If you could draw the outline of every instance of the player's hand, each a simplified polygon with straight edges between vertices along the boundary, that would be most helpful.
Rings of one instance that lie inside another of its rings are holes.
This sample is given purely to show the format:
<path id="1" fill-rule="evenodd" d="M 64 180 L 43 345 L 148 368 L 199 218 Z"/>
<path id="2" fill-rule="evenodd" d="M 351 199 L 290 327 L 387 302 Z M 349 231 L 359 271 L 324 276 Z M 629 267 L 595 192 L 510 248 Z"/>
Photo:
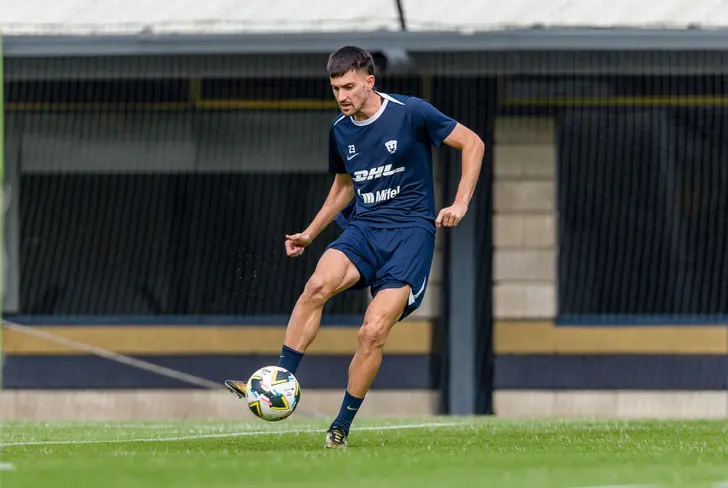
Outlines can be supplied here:
<path id="1" fill-rule="evenodd" d="M 286 235 L 285 249 L 288 257 L 297 257 L 301 255 L 304 251 L 305 247 L 311 244 L 312 240 L 310 236 L 304 233 L 299 233 L 291 235 Z"/>
<path id="2" fill-rule="evenodd" d="M 468 207 L 467 204 L 456 202 L 452 206 L 445 208 L 440 211 L 436 220 L 436 227 L 453 227 L 457 225 L 465 215 Z"/>

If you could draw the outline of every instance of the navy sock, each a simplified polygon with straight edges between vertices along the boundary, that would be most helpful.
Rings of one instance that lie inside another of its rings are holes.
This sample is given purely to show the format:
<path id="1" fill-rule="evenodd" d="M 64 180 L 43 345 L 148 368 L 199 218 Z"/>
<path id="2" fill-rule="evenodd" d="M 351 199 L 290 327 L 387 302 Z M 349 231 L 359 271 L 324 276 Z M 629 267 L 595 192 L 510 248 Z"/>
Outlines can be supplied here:
<path id="1" fill-rule="evenodd" d="M 281 357 L 280 355 L 278 366 L 286 369 L 291 373 L 295 375 L 298 366 L 304 354 L 295 350 L 284 345 L 282 348 Z"/>
<path id="2" fill-rule="evenodd" d="M 339 414 L 338 415 L 331 425 L 341 427 L 348 434 L 350 428 L 355 416 L 359 409 L 364 399 L 355 397 L 351 395 L 346 391 Z"/>

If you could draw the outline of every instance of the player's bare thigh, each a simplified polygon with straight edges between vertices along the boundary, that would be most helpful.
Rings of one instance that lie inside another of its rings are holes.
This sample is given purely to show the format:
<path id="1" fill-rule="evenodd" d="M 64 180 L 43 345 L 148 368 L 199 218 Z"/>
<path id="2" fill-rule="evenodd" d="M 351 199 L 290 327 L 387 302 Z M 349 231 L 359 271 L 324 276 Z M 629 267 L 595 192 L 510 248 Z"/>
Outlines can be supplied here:
<path id="1" fill-rule="evenodd" d="M 379 291 L 370 303 L 365 314 L 364 322 L 359 331 L 359 343 L 366 348 L 382 348 L 392 328 L 397 322 L 401 316 L 407 304 L 410 293 L 410 285 L 405 285 L 398 288 L 386 288 Z"/>
<path id="2" fill-rule="evenodd" d="M 336 249 L 330 248 L 321 257 L 313 274 L 308 280 L 304 293 L 313 298 L 325 300 L 355 285 L 360 280 L 360 274 L 357 268 L 347 256 L 342 252 Z"/>

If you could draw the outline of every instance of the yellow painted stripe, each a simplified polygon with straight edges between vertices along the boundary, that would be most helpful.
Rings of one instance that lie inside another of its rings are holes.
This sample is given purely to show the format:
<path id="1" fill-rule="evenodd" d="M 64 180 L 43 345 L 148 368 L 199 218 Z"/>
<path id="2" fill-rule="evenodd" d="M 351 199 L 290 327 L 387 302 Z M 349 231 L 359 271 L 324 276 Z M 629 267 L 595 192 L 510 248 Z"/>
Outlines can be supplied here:
<path id="1" fill-rule="evenodd" d="M 194 98 L 196 86 L 192 84 L 190 90 L 191 102 L 119 103 L 109 103 L 105 102 L 97 103 L 33 103 L 16 102 L 7 104 L 6 109 L 10 111 L 52 111 L 115 110 L 187 110 L 193 108 L 209 110 L 322 110 L 327 109 L 338 110 L 338 103 L 334 100 L 292 99 L 270 100 L 241 99 L 219 100 L 200 100 Z"/>
<path id="2" fill-rule="evenodd" d="M 539 321 L 501 321 L 495 323 L 495 339 L 494 346 L 496 354 L 723 354 L 728 353 L 728 327 L 720 326 L 678 326 L 556 327 L 551 322 Z"/>
<path id="3" fill-rule="evenodd" d="M 494 352 L 497 354 L 526 354 L 553 353 L 555 349 L 554 340 L 553 327 L 552 323 L 548 322 L 536 321 L 532 322 L 526 321 L 508 321 L 504 322 L 498 321 L 494 325 Z"/>
<path id="4" fill-rule="evenodd" d="M 6 109 L 10 111 L 64 111 L 97 110 L 178 110 L 189 109 L 192 107 L 190 103 L 182 102 L 131 103 L 22 103 L 19 102 L 6 104 Z"/>
<path id="5" fill-rule="evenodd" d="M 118 353 L 136 355 L 233 354 L 279 354 L 286 328 L 282 326 L 106 326 L 54 326 L 37 328 L 45 332 Z M 385 354 L 428 354 L 432 352 L 431 323 L 411 321 L 397 324 L 390 333 L 385 348 Z M 79 355 L 87 353 L 13 330 L 6 330 L 3 336 L 5 355 Z M 351 354 L 356 350 L 358 327 L 322 327 L 316 339 L 306 354 Z"/>
<path id="6" fill-rule="evenodd" d="M 728 105 L 728 97 L 720 96 L 702 96 L 698 95 L 676 96 L 616 97 L 522 97 L 506 98 L 503 102 L 504 106 L 527 107 L 537 106 L 544 107 L 550 106 L 554 107 L 589 106 L 639 106 L 643 107 L 656 106 L 723 106 Z"/>
<path id="7" fill-rule="evenodd" d="M 684 326 L 647 326 L 643 327 L 617 327 L 604 329 L 600 327 L 582 328 L 556 328 L 556 353 L 569 354 L 591 352 L 603 354 L 626 353 L 659 354 L 728 354 L 728 336 L 726 327 Z"/>

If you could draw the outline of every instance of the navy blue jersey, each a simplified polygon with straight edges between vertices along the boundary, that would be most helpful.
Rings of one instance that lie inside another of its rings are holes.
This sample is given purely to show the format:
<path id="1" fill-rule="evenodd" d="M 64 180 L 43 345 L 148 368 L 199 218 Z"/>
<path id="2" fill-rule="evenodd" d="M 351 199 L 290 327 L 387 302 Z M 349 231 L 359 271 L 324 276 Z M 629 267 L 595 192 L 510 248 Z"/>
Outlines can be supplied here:
<path id="1" fill-rule="evenodd" d="M 456 125 L 455 120 L 443 114 L 429 103 L 417 97 L 381 94 L 383 99 L 381 109 L 370 118 L 360 121 L 341 115 L 334 120 L 330 129 L 329 172 L 337 174 L 347 173 L 354 179 L 355 197 L 352 203 L 337 217 L 336 222 L 343 227 L 350 221 L 356 221 L 374 228 L 422 227 L 434 234 L 436 216 L 431 145 L 439 147 Z"/>

